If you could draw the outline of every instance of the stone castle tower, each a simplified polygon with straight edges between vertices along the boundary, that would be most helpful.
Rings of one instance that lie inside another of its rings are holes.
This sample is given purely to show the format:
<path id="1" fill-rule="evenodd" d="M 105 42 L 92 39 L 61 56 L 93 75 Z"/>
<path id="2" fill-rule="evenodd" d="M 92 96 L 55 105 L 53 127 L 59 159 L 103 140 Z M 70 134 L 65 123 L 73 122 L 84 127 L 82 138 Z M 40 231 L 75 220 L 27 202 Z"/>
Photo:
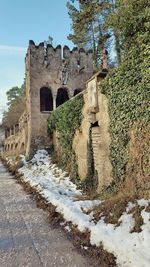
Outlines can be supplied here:
<path id="1" fill-rule="evenodd" d="M 92 76 L 93 72 L 93 55 L 91 50 L 87 51 L 83 49 L 79 49 L 75 48 L 72 51 L 66 46 L 63 47 L 63 52 L 60 45 L 54 49 L 51 45 L 44 46 L 44 43 L 40 43 L 37 47 L 33 41 L 30 41 L 25 61 L 26 63 L 26 100 L 27 122 L 27 134 L 28 132 L 26 153 L 27 155 L 30 153 L 31 147 L 37 149 L 42 143 L 44 147 L 47 139 L 47 120 L 50 114 L 50 112 L 78 93 L 85 89 L 85 82 Z"/>

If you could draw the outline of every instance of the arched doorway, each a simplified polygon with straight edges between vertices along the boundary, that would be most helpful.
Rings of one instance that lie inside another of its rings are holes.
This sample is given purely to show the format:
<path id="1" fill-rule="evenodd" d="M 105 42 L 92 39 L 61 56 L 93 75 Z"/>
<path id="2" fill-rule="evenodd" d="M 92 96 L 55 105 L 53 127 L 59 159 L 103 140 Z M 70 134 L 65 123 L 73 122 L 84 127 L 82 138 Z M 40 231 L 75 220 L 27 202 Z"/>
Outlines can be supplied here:
<path id="1" fill-rule="evenodd" d="M 48 112 L 53 110 L 53 99 L 52 94 L 50 89 L 46 87 L 42 87 L 40 90 L 40 111 L 43 112 Z"/>
<path id="2" fill-rule="evenodd" d="M 57 92 L 56 104 L 56 108 L 57 107 L 61 105 L 68 100 L 69 100 L 68 91 L 67 93 L 67 88 L 59 88 Z"/>
<path id="3" fill-rule="evenodd" d="M 78 94 L 83 90 L 81 89 L 75 89 L 74 92 L 74 96 Z"/>

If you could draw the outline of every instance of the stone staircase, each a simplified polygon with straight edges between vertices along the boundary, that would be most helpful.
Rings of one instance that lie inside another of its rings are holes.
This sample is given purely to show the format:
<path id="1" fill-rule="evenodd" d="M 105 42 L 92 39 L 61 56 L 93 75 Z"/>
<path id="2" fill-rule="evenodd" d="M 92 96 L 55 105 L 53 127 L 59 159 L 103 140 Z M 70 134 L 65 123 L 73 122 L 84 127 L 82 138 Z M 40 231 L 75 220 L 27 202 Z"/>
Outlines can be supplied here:
<path id="1" fill-rule="evenodd" d="M 98 155 L 99 151 L 99 147 L 101 139 L 100 131 L 99 127 L 93 127 L 92 130 L 92 146 L 93 150 L 94 164 L 95 169 L 97 170 L 99 165 Z"/>

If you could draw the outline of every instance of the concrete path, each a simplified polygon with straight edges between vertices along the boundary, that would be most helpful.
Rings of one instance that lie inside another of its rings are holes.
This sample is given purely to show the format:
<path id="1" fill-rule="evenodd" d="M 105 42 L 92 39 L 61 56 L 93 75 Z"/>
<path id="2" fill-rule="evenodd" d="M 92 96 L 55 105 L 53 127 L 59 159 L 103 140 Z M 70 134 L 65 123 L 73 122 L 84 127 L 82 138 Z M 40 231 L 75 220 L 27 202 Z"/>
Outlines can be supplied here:
<path id="1" fill-rule="evenodd" d="M 48 267 L 74 267 L 91 266 L 75 249 L 70 241 L 66 237 L 64 233 L 61 229 L 52 229 L 46 221 L 46 212 L 36 207 L 36 203 L 22 189 L 21 185 L 17 184 L 15 180 L 6 170 L 0 161 L 0 267 L 39 267 L 43 266 Z"/>

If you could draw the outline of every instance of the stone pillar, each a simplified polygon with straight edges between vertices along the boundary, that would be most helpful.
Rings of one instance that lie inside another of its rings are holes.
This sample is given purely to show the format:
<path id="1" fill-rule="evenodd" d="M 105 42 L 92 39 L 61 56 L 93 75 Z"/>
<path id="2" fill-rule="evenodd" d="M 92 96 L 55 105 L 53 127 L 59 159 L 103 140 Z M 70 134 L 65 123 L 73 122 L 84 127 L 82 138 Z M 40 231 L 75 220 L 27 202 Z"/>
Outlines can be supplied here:
<path id="1" fill-rule="evenodd" d="M 102 54 L 102 68 L 104 69 L 108 69 L 108 53 L 106 49 L 103 49 Z"/>
<path id="2" fill-rule="evenodd" d="M 53 110 L 57 109 L 56 108 L 56 95 L 53 95 Z"/>
<path id="3" fill-rule="evenodd" d="M 73 97 L 74 95 L 74 91 L 73 90 L 69 90 L 68 95 L 69 95 L 69 99 Z"/>
<path id="4" fill-rule="evenodd" d="M 15 127 L 15 132 L 16 134 L 19 130 L 19 124 L 16 124 Z"/>

